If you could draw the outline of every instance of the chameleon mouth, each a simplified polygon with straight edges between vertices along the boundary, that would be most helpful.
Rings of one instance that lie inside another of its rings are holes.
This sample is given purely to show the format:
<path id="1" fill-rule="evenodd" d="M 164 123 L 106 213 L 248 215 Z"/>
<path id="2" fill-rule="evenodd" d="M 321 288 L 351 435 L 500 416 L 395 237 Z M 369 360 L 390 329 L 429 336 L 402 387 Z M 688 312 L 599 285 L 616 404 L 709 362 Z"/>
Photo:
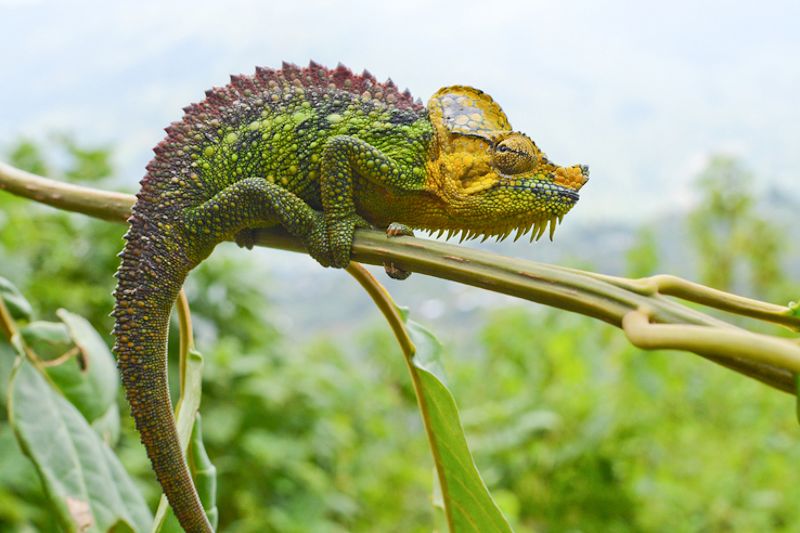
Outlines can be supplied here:
<path id="1" fill-rule="evenodd" d="M 481 243 L 494 236 L 499 243 L 513 234 L 515 242 L 525 235 L 529 235 L 530 242 L 538 241 L 546 232 L 552 242 L 557 227 L 562 221 L 565 214 L 570 211 L 580 198 L 578 191 L 588 180 L 588 166 L 574 166 L 560 173 L 554 173 L 550 179 L 505 177 L 483 191 L 496 190 L 512 191 L 518 195 L 529 198 L 532 211 L 521 213 L 503 222 L 484 226 L 478 221 L 472 223 L 480 229 L 467 229 L 460 227 L 441 229 L 419 228 L 438 238 L 445 235 L 447 239 L 458 237 L 460 242 L 481 238 Z M 535 202 L 530 202 L 531 198 L 536 198 Z"/>
<path id="2" fill-rule="evenodd" d="M 580 197 L 578 192 L 576 191 L 564 188 L 564 189 L 558 191 L 558 195 L 569 200 L 574 204 L 578 201 Z"/>
<path id="3" fill-rule="evenodd" d="M 538 241 L 546 232 L 552 242 L 556 228 L 563 220 L 565 212 L 561 214 L 551 215 L 543 214 L 535 219 L 528 218 L 523 221 L 504 226 L 490 228 L 486 230 L 452 229 L 429 229 L 421 228 L 430 235 L 438 238 L 444 236 L 447 241 L 454 237 L 458 238 L 460 243 L 466 240 L 474 240 L 480 238 L 482 243 L 493 236 L 499 243 L 514 233 L 513 242 L 517 241 L 524 235 L 529 234 L 529 242 Z"/>
<path id="4" fill-rule="evenodd" d="M 495 184 L 498 188 L 511 190 L 534 195 L 540 198 L 550 200 L 554 200 L 560 204 L 567 203 L 568 207 L 572 207 L 579 200 L 580 196 L 577 190 L 551 181 L 536 179 L 521 179 L 507 178 Z"/>

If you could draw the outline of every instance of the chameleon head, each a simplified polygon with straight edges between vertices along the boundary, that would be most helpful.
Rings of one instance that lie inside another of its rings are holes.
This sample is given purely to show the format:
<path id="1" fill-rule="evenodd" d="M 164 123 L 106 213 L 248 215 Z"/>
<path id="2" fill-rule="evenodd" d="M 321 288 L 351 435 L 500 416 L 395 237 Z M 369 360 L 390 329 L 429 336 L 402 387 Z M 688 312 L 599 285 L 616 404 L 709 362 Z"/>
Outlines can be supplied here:
<path id="1" fill-rule="evenodd" d="M 498 105 L 487 94 L 469 87 L 458 86 L 440 89 L 428 103 L 429 113 L 439 141 L 440 151 L 429 167 L 429 188 L 441 197 L 446 208 L 450 229 L 464 230 L 470 238 L 481 235 L 504 237 L 516 229 L 518 236 L 531 230 L 531 238 L 539 238 L 549 225 L 551 239 L 557 224 L 579 199 L 578 191 L 588 180 L 588 167 L 581 165 L 564 167 L 553 164 L 527 135 L 512 130 L 507 118 Z"/>

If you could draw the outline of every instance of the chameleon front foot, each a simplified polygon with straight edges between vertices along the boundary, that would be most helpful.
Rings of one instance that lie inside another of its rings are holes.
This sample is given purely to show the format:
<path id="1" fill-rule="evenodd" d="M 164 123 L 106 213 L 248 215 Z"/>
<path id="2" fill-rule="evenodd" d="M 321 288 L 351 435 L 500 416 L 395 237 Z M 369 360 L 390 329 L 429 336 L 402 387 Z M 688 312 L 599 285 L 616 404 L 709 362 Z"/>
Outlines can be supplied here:
<path id="1" fill-rule="evenodd" d="M 411 274 L 411 272 L 401 269 L 393 261 L 387 261 L 383 263 L 386 274 L 390 277 L 397 280 L 406 280 Z M 386 230 L 386 235 L 390 238 L 400 236 L 414 236 L 413 231 L 408 226 L 398 223 L 391 223 Z"/>
<path id="2" fill-rule="evenodd" d="M 356 228 L 367 228 L 371 227 L 365 220 L 356 214 L 352 214 L 339 217 L 329 217 L 319 212 L 310 232 L 305 239 L 305 243 L 310 255 L 323 266 L 337 268 L 346 268 L 350 262 L 352 244 Z"/>

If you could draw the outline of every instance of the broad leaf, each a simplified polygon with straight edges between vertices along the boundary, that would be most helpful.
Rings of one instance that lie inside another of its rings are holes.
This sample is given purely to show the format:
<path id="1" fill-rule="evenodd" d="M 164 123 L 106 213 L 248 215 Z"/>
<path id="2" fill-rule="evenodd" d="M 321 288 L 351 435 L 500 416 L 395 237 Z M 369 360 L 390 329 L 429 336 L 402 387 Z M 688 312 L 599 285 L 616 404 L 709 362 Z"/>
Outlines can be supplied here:
<path id="1" fill-rule="evenodd" d="M 117 409 L 116 398 L 119 385 L 119 381 L 114 359 L 104 341 L 89 323 L 81 317 L 62 309 L 57 312 L 63 323 L 41 322 L 33 322 L 20 329 L 22 336 L 26 344 L 39 359 L 46 362 L 45 370 L 52 381 L 63 394 L 83 415 L 90 423 L 102 417 L 118 418 L 118 414 L 108 412 Z"/>
<path id="2" fill-rule="evenodd" d="M 4 302 L 14 320 L 22 320 L 27 321 L 31 320 L 32 314 L 32 309 L 30 304 L 14 285 L 5 278 L 0 277 L 0 297 Z"/>
<path id="3" fill-rule="evenodd" d="M 67 327 L 73 343 L 80 350 L 81 360 L 85 362 L 86 367 L 81 380 L 73 382 L 69 386 L 64 381 L 59 383 L 65 394 L 86 416 L 88 420 L 93 421 L 102 416 L 106 416 L 109 409 L 116 409 L 116 398 L 118 393 L 120 380 L 118 376 L 115 359 L 102 337 L 86 319 L 63 309 L 58 309 L 57 315 Z"/>
<path id="4" fill-rule="evenodd" d="M 207 453 L 203 439 L 201 415 L 197 413 L 192 434 L 190 450 L 192 471 L 200 499 L 212 525 L 216 529 L 218 522 L 218 511 L 216 503 L 217 491 L 217 470 Z"/>
<path id="5" fill-rule="evenodd" d="M 91 422 L 91 426 L 104 442 L 110 446 L 114 446 L 117 442 L 119 438 L 121 421 L 118 405 L 115 403 L 108 408 L 107 412 Z"/>
<path id="6" fill-rule="evenodd" d="M 423 419 L 432 449 L 440 485 L 434 492 L 437 500 L 441 497 L 450 531 L 454 533 L 471 532 L 512 532 L 511 527 L 492 498 L 479 473 L 469 450 L 454 399 L 445 385 L 440 358 L 441 347 L 434 335 L 413 321 L 406 321 L 407 331 L 416 348 L 409 366 L 415 383 Z"/>
<path id="7" fill-rule="evenodd" d="M 69 532 L 105 532 L 113 528 L 117 530 L 147 531 L 152 518 L 143 498 L 111 450 L 92 429 L 78 410 L 52 388 L 41 374 L 24 358 L 20 357 L 12 374 L 9 390 L 9 417 L 20 447 L 35 465 L 62 528 Z"/>

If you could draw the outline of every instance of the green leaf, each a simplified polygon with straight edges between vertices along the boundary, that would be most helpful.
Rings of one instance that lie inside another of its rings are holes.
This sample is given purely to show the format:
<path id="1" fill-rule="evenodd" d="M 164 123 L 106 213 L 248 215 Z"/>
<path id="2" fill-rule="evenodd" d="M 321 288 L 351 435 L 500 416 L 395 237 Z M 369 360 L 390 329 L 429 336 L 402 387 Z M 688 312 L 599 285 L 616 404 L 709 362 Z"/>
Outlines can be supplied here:
<path id="1" fill-rule="evenodd" d="M 32 463 L 25 458 L 20 449 L 12 429 L 4 423 L 0 428 L 0 487 L 10 489 L 19 494 L 31 493 L 38 489 L 39 484 Z"/>
<path id="2" fill-rule="evenodd" d="M 40 322 L 32 322 L 21 329 L 21 334 L 26 344 L 40 360 L 44 361 L 47 374 L 62 393 L 83 415 L 90 423 L 104 416 L 115 417 L 108 411 L 117 409 L 116 398 L 118 391 L 119 381 L 114 359 L 101 337 L 85 319 L 62 309 L 56 313 L 64 323 Z"/>
<path id="3" fill-rule="evenodd" d="M 36 356 L 40 361 L 47 362 L 55 361 L 65 356 L 70 351 L 77 355 L 78 353 L 69 335 L 68 330 L 65 325 L 58 323 L 42 321 L 34 321 L 19 330 L 25 344 Z"/>
<path id="4" fill-rule="evenodd" d="M 112 451 L 91 428 L 77 409 L 53 389 L 40 373 L 24 357 L 19 357 L 11 378 L 9 393 L 9 418 L 21 448 L 34 464 L 62 528 L 69 532 L 105 532 L 112 528 L 118 530 L 146 531 L 152 519 L 144 500 Z"/>
<path id="5" fill-rule="evenodd" d="M 86 416 L 87 420 L 93 421 L 98 418 L 106 415 L 109 409 L 116 409 L 117 405 L 116 400 L 119 388 L 119 379 L 115 359 L 110 350 L 100 335 L 86 319 L 63 309 L 58 309 L 57 315 L 67 327 L 71 338 L 76 347 L 80 350 L 82 358 L 86 365 L 86 370 L 80 375 L 82 379 L 73 381 L 68 388 L 66 382 L 59 383 L 65 394 Z"/>
<path id="6" fill-rule="evenodd" d="M 478 471 L 468 447 L 454 398 L 445 385 L 444 373 L 440 358 L 441 345 L 433 334 L 418 324 L 404 318 L 408 333 L 415 346 L 415 350 L 409 367 L 412 373 L 424 422 L 432 450 L 440 484 L 434 491 L 437 500 L 441 497 L 450 531 L 454 533 L 471 532 L 512 532 L 511 527 L 492 498 Z"/>
<path id="7" fill-rule="evenodd" d="M 215 466 L 211 461 L 206 451 L 202 435 L 202 430 L 201 415 L 197 413 L 192 434 L 190 450 L 192 459 L 191 463 L 193 474 L 200 499 L 212 526 L 216 530 L 218 522 L 218 511 L 216 503 L 217 489 L 217 471 Z"/>
<path id="8" fill-rule="evenodd" d="M 32 308 L 30 304 L 14 285 L 6 278 L 0 277 L 0 298 L 2 298 L 13 319 L 18 320 L 30 321 L 33 314 Z"/>
<path id="9" fill-rule="evenodd" d="M 104 442 L 108 445 L 113 447 L 119 439 L 120 431 L 120 415 L 118 405 L 114 402 L 105 413 L 91 422 L 91 426 Z"/>

